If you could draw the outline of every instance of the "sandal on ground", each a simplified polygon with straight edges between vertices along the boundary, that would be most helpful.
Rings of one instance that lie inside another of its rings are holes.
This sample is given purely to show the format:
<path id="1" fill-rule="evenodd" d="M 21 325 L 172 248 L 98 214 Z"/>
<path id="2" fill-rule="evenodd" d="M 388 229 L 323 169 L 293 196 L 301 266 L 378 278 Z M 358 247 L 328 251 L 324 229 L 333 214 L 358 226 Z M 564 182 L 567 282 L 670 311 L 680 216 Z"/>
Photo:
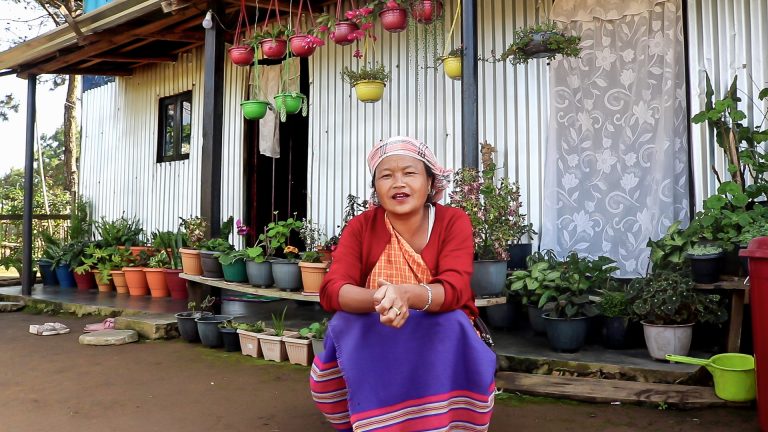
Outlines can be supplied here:
<path id="1" fill-rule="evenodd" d="M 47 323 L 40 325 L 29 325 L 29 332 L 32 334 L 45 336 L 69 333 L 71 330 L 64 325 L 60 323 Z"/>
<path id="2" fill-rule="evenodd" d="M 86 333 L 100 331 L 105 330 L 114 329 L 114 318 L 107 318 L 99 323 L 88 324 L 84 327 L 83 331 Z"/>

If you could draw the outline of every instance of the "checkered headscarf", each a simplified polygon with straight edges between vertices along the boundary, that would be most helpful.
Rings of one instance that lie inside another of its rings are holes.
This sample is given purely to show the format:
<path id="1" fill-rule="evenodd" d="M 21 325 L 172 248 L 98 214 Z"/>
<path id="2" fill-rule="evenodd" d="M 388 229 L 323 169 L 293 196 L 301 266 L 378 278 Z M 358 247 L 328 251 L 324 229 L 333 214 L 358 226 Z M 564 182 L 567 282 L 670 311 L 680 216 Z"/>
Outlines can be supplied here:
<path id="1" fill-rule="evenodd" d="M 367 161 L 370 172 L 373 175 L 377 166 L 385 157 L 393 155 L 404 155 L 416 158 L 424 162 L 434 172 L 433 200 L 435 202 L 440 200 L 445 190 L 449 184 L 452 171 L 445 168 L 440 165 L 431 149 L 423 143 L 413 138 L 401 136 L 395 136 L 379 142 L 373 148 L 368 155 Z"/>

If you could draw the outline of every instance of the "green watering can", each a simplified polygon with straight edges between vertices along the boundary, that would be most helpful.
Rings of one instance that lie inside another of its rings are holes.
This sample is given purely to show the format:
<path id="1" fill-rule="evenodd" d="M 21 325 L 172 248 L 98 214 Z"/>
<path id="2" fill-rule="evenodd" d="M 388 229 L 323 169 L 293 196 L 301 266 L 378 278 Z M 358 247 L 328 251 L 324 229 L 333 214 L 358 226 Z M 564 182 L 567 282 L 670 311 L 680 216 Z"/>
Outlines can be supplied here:
<path id="1" fill-rule="evenodd" d="M 754 400 L 756 393 L 755 364 L 754 356 L 735 353 L 725 353 L 713 356 L 708 360 L 668 354 L 665 359 L 675 362 L 698 365 L 706 367 L 712 375 L 714 379 L 715 394 L 720 398 L 727 401 L 742 402 Z"/>

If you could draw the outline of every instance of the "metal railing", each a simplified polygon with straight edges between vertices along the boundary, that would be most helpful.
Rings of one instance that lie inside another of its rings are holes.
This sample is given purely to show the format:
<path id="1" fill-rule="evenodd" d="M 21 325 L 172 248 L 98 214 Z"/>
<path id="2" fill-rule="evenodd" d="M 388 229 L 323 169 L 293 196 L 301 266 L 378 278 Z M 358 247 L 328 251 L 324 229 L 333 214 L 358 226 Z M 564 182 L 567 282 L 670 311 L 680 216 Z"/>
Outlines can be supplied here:
<path id="1" fill-rule="evenodd" d="M 59 239 L 67 238 L 69 230 L 70 220 L 70 215 L 66 214 L 34 214 L 32 218 L 33 220 L 33 257 L 37 258 L 42 255 L 45 245 L 42 237 L 40 233 L 44 231 Z M 0 214 L 0 260 L 17 255 L 21 260 L 22 236 L 22 225 L 23 215 L 19 214 Z"/>

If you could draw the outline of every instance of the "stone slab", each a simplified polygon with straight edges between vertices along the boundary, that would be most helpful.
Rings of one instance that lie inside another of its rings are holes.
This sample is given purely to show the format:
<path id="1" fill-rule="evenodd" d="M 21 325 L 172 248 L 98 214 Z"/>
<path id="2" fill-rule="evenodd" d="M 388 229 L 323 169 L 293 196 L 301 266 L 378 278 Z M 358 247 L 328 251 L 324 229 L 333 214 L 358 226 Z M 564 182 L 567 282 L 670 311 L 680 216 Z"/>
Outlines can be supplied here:
<path id="1" fill-rule="evenodd" d="M 104 330 L 85 334 L 84 334 L 79 337 L 79 343 L 85 345 L 106 346 L 127 344 L 138 341 L 138 333 L 133 330 Z"/>
<path id="2" fill-rule="evenodd" d="M 9 302 L 3 301 L 1 302 L 0 303 L 0 312 L 13 312 L 22 309 L 25 305 L 24 303 L 20 302 Z"/>
<path id="3" fill-rule="evenodd" d="M 176 317 L 170 316 L 139 316 L 116 317 L 115 322 L 115 329 L 122 330 L 134 330 L 143 338 L 152 340 L 177 338 L 179 335 Z"/>

